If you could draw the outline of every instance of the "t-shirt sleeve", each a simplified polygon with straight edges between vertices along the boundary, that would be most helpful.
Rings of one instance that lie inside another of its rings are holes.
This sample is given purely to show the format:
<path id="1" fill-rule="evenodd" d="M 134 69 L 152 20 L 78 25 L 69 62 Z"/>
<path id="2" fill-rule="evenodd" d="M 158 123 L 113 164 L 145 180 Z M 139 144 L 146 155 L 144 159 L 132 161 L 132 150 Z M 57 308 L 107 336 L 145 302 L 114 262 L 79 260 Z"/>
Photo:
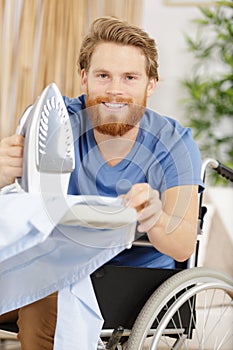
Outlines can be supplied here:
<path id="1" fill-rule="evenodd" d="M 201 156 L 198 147 L 193 139 L 191 131 L 189 128 L 183 128 L 178 124 L 175 128 L 169 127 L 163 132 L 164 137 L 160 139 L 160 150 L 157 164 L 149 170 L 154 173 L 155 180 L 159 179 L 159 189 L 160 193 L 164 192 L 166 189 L 178 186 L 191 185 L 199 185 L 199 192 L 203 191 L 204 185 L 201 176 Z"/>

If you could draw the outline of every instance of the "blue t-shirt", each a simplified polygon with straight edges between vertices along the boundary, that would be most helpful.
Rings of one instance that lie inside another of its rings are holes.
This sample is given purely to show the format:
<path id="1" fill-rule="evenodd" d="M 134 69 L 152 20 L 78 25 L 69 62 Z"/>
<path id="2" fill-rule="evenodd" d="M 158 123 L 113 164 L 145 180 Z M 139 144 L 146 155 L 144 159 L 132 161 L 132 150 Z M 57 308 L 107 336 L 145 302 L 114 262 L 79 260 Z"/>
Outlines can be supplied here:
<path id="1" fill-rule="evenodd" d="M 94 133 L 85 105 L 85 94 L 77 98 L 70 99 L 63 97 L 68 111 L 73 131 L 75 146 L 75 169 L 71 175 L 68 192 L 69 194 L 78 195 L 95 195 L 115 197 L 121 194 L 127 193 L 133 184 L 140 183 L 149 183 L 152 188 L 158 190 L 161 195 L 166 189 L 177 186 L 197 184 L 196 185 L 202 186 L 202 182 L 200 178 L 201 160 L 200 153 L 193 139 L 189 128 L 184 128 L 176 121 L 170 118 L 162 116 L 153 111 L 146 109 L 144 114 L 140 122 L 140 126 L 136 141 L 128 155 L 115 166 L 108 165 L 100 153 L 94 137 Z M 152 247 L 135 247 L 126 250 L 113 259 L 111 263 L 122 265 L 169 268 L 174 267 L 174 262 L 172 258 L 162 254 Z"/>

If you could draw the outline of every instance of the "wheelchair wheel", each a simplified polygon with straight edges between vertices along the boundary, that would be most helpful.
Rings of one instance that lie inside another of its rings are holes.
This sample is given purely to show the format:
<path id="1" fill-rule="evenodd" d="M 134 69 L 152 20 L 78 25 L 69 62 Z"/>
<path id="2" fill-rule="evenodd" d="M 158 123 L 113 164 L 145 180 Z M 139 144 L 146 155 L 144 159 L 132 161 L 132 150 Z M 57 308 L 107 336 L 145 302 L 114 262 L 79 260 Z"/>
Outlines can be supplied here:
<path id="1" fill-rule="evenodd" d="M 191 349 L 206 350 L 222 349 L 227 350 L 233 349 L 233 279 L 220 272 L 202 267 L 200 268 L 194 268 L 182 271 L 174 275 L 165 282 L 153 293 L 144 306 L 138 316 L 135 322 L 128 340 L 126 350 L 142 350 L 171 349 L 176 350 L 180 349 L 185 350 Z"/>

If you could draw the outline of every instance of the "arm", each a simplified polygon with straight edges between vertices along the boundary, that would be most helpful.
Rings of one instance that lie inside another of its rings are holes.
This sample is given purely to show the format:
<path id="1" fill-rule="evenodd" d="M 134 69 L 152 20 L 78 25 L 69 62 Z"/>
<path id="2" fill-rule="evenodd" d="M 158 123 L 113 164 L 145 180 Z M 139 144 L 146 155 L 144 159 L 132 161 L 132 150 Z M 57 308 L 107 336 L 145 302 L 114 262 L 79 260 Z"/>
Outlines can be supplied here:
<path id="1" fill-rule="evenodd" d="M 24 138 L 20 135 L 14 135 L 9 137 L 4 138 L 0 143 L 0 189 L 5 186 L 13 183 L 16 177 L 20 177 L 22 174 L 22 168 L 23 150 Z"/>
<path id="2" fill-rule="evenodd" d="M 134 185 L 130 191 L 125 195 L 123 201 L 126 206 L 133 207 L 137 210 L 139 224 L 138 231 L 147 232 L 150 242 L 161 252 L 172 257 L 178 261 L 184 261 L 191 255 L 195 247 L 197 233 L 198 211 L 198 186 L 179 186 L 168 189 L 162 195 L 160 200 L 158 191 L 153 190 L 147 183 Z"/>

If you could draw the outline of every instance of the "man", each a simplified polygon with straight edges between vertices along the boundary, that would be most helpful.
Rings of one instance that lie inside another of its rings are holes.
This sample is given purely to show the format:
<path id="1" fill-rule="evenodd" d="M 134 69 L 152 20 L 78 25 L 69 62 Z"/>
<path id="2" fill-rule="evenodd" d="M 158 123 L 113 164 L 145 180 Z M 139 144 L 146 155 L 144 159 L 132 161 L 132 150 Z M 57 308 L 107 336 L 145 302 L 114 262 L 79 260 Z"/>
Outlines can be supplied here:
<path id="1" fill-rule="evenodd" d="M 79 63 L 82 87 L 86 94 L 74 99 L 64 98 L 69 113 L 74 135 L 76 168 L 71 175 L 68 193 L 73 194 L 87 194 L 106 196 L 121 196 L 125 206 L 136 208 L 138 215 L 138 232 L 146 232 L 153 246 L 148 248 L 134 247 L 121 253 L 109 263 L 113 264 L 139 266 L 173 268 L 175 260 L 184 261 L 191 255 L 195 247 L 197 227 L 198 186 L 202 184 L 200 178 L 200 155 L 188 129 L 182 128 L 176 121 L 146 109 L 146 100 L 154 91 L 158 80 L 157 63 L 157 52 L 154 41 L 145 32 L 118 19 L 105 17 L 94 20 L 89 34 L 85 37 L 80 50 Z M 0 322 L 18 318 L 19 334 L 22 350 L 52 349 L 56 322 L 56 311 L 57 295 L 53 295 L 22 308 L 18 311 L 0 316 Z M 22 172 L 23 137 L 15 135 L 2 140 L 0 147 L 0 187 L 11 184 Z"/>

